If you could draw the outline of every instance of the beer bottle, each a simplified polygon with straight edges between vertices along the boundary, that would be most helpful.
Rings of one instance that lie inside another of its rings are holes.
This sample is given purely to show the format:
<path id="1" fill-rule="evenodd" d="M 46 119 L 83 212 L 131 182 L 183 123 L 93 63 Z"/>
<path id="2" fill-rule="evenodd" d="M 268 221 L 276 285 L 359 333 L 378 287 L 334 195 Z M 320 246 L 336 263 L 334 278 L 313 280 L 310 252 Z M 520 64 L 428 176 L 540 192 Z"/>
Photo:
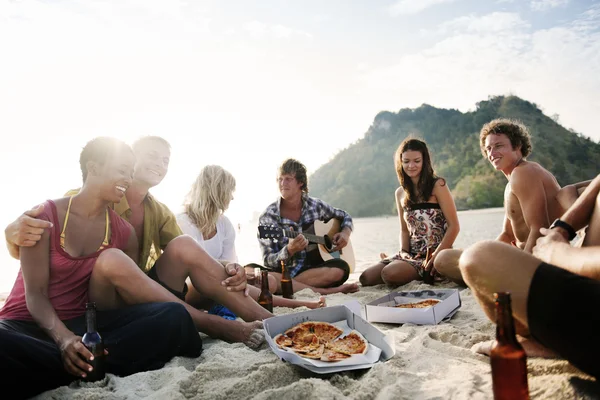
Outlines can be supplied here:
<path id="1" fill-rule="evenodd" d="M 88 302 L 86 305 L 86 320 L 87 330 L 82 338 L 82 342 L 85 346 L 93 355 L 94 359 L 86 362 L 92 366 L 92 371 L 87 371 L 84 380 L 91 382 L 104 379 L 105 375 L 105 358 L 103 341 L 97 330 L 96 317 L 96 305 L 92 302 Z"/>
<path id="2" fill-rule="evenodd" d="M 292 278 L 291 278 L 289 269 L 285 266 L 285 261 L 282 260 L 281 263 L 282 270 L 281 281 L 282 296 L 285 298 L 292 299 L 294 298 L 293 293 L 294 293 L 293 288 Z"/>
<path id="3" fill-rule="evenodd" d="M 423 269 L 423 282 L 427 284 L 433 284 L 434 280 L 434 278 L 432 272 L 433 267 L 428 270 Z M 432 252 L 430 247 L 427 247 L 427 250 L 425 259 L 422 264 L 423 268 L 426 266 L 431 256 Z"/>
<path id="4" fill-rule="evenodd" d="M 258 298 L 258 303 L 264 308 L 271 312 L 273 311 L 273 297 L 269 289 L 268 271 L 262 270 L 261 273 L 261 291 Z"/>
<path id="5" fill-rule="evenodd" d="M 490 358 L 494 399 L 499 400 L 507 399 L 516 400 L 529 399 L 529 395 L 527 377 L 527 365 L 526 354 L 521 344 L 517 341 L 512 313 L 510 292 L 501 292 L 499 293 L 494 293 L 496 316 L 496 340 L 491 350 Z"/>

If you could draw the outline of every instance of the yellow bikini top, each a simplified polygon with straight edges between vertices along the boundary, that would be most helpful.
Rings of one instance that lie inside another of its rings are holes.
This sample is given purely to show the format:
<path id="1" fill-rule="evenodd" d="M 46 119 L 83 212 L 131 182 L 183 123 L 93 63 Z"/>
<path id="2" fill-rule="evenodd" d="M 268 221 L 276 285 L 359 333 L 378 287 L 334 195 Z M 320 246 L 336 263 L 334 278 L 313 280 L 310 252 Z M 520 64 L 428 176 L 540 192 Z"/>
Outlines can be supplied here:
<path id="1" fill-rule="evenodd" d="M 69 200 L 67 211 L 65 216 L 64 225 L 62 231 L 60 235 L 60 245 L 63 250 L 65 250 L 65 233 L 66 229 L 72 201 L 73 197 L 72 195 Z M 108 237 L 109 233 L 109 212 L 107 208 L 106 213 L 106 224 L 105 237 L 101 245 L 97 251 L 104 249 L 105 247 L 109 245 Z"/>

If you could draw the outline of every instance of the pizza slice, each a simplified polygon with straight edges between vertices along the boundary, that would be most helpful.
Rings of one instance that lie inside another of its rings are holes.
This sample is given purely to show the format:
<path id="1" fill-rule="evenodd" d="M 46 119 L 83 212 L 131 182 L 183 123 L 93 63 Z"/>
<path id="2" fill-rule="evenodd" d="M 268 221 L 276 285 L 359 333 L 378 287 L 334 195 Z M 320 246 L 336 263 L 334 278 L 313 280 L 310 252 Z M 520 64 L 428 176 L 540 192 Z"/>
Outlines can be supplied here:
<path id="1" fill-rule="evenodd" d="M 328 343 L 332 341 L 338 337 L 343 333 L 343 330 L 329 323 L 323 322 L 315 322 L 313 327 L 314 333 L 319 339 L 322 344 Z"/>
<path id="2" fill-rule="evenodd" d="M 302 336 L 301 340 L 293 340 L 293 343 L 291 347 L 293 351 L 297 352 L 306 353 L 316 350 L 320 346 L 319 340 L 317 336 L 313 334 L 309 335 Z"/>
<path id="3" fill-rule="evenodd" d="M 305 352 L 301 352 L 296 350 L 293 350 L 299 355 L 302 357 L 312 359 L 321 359 L 322 356 L 324 352 L 324 348 L 325 346 L 321 344 L 316 349 Z"/>
<path id="4" fill-rule="evenodd" d="M 354 330 L 347 335 L 332 342 L 329 347 L 333 351 L 347 355 L 360 354 L 365 354 L 368 350 L 368 342 L 358 331 Z"/>
<path id="5" fill-rule="evenodd" d="M 341 361 L 350 357 L 352 356 L 345 354 L 337 352 L 331 349 L 326 349 L 323 353 L 320 359 L 322 361 L 328 362 L 332 362 Z"/>
<path id="6" fill-rule="evenodd" d="M 433 299 L 426 299 L 428 300 L 418 301 L 420 302 L 411 303 L 399 304 L 393 307 L 400 308 L 427 308 L 435 305 L 439 303 L 440 301 L 441 300 Z"/>
<path id="7" fill-rule="evenodd" d="M 277 345 L 279 347 L 283 349 L 290 347 L 294 344 L 293 343 L 292 339 L 282 334 L 277 334 L 273 339 Z"/>

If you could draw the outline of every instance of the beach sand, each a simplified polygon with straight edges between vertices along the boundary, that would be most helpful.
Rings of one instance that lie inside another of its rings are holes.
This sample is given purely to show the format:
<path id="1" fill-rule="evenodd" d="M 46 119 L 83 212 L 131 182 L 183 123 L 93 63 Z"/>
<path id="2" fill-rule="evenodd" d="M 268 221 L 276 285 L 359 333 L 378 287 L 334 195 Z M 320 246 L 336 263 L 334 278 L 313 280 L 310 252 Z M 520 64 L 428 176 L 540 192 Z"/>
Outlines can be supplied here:
<path id="1" fill-rule="evenodd" d="M 160 370 L 141 373 L 126 377 L 117 377 L 109 374 L 105 381 L 98 383 L 76 383 L 38 395 L 37 399 L 177 399 L 294 399 L 493 399 L 492 393 L 489 357 L 471 352 L 473 344 L 495 338 L 495 325 L 488 321 L 469 290 L 447 282 L 436 287 L 460 288 L 462 306 L 450 321 L 435 325 L 420 326 L 412 325 L 373 324 L 380 330 L 394 337 L 396 356 L 367 370 L 343 372 L 323 377 L 279 360 L 266 343 L 256 352 L 241 344 L 230 344 L 203 336 L 204 352 L 197 360 L 177 357 Z M 530 396 L 534 399 L 584 399 L 600 397 L 594 380 L 563 360 L 528 358 Z M 381 286 L 362 288 L 359 292 L 348 295 L 339 294 L 327 296 L 328 305 L 338 305 L 354 299 L 365 304 L 388 293 L 392 289 Z M 399 288 L 403 290 L 417 290 L 431 287 L 414 281 Z M 305 290 L 295 294 L 297 298 L 318 299 L 318 294 Z M 307 309 L 274 308 L 277 316 Z"/>

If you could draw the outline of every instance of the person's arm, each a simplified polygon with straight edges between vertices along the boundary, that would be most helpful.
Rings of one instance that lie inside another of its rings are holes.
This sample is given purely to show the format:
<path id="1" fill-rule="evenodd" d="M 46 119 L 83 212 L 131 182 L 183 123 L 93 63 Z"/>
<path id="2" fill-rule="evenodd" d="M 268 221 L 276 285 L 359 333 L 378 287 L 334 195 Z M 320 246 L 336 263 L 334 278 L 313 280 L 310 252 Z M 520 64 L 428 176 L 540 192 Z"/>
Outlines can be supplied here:
<path id="1" fill-rule="evenodd" d="M 505 211 L 505 214 L 503 222 L 503 229 L 499 236 L 495 239 L 497 240 L 505 243 L 510 244 L 516 239 L 512 230 L 512 227 L 511 222 L 508 218 L 508 217 Z"/>
<path id="2" fill-rule="evenodd" d="M 129 224 L 130 231 L 127 246 L 125 253 L 136 263 L 134 264 L 138 265 L 140 254 L 139 244 L 136 233 L 134 227 Z"/>
<path id="3" fill-rule="evenodd" d="M 564 210 L 568 210 L 575 202 L 585 189 L 593 180 L 588 180 L 573 184 L 567 185 L 560 189 L 556 196 L 556 199 L 562 208 Z"/>
<path id="4" fill-rule="evenodd" d="M 277 242 L 268 238 L 266 239 L 258 238 L 259 243 L 263 257 L 263 262 L 264 266 L 273 270 L 279 270 L 280 266 L 280 261 L 286 261 L 293 255 L 288 252 L 288 246 L 286 245 L 289 240 L 287 238 L 279 239 Z M 269 208 L 259 217 L 259 225 L 264 226 L 276 226 L 281 228 L 274 213 Z M 298 239 L 301 235 L 294 239 Z"/>
<path id="5" fill-rule="evenodd" d="M 460 229 L 456 206 L 447 184 L 444 179 L 438 179 L 436 183 L 432 194 L 436 197 L 441 210 L 447 222 L 448 227 L 444 235 L 442 240 L 436 250 L 431 254 L 430 261 L 427 266 L 427 270 L 432 266 L 435 258 L 439 252 L 452 247 L 459 233 Z"/>
<path id="6" fill-rule="evenodd" d="M 410 254 L 410 234 L 406 222 L 404 218 L 404 209 L 402 205 L 403 198 L 404 194 L 404 190 L 400 187 L 396 189 L 395 194 L 397 208 L 400 226 L 399 241 L 401 254 L 402 252 Z"/>
<path id="7" fill-rule="evenodd" d="M 572 226 L 575 231 L 578 231 L 588 225 L 598 197 L 600 192 L 600 174 L 592 180 L 575 202 L 559 219 Z M 568 235 L 564 229 L 556 227 L 552 230 L 558 230 L 563 236 L 568 237 Z"/>
<path id="8" fill-rule="evenodd" d="M 14 259 L 19 259 L 20 255 L 20 247 L 29 247 L 33 246 L 41 239 L 43 232 L 47 229 L 52 227 L 52 223 L 46 220 L 37 218 L 44 210 L 44 204 L 40 204 L 25 212 L 5 228 L 5 235 L 6 245 L 9 253 Z"/>
<path id="9" fill-rule="evenodd" d="M 340 228 L 340 232 L 338 232 L 331 238 L 334 245 L 334 249 L 337 250 L 344 248 L 348 243 L 351 234 L 353 229 L 353 222 L 351 216 L 345 211 L 334 207 L 318 199 L 311 199 L 317 203 L 316 205 L 318 212 L 318 218 L 322 221 L 328 221 L 333 218 L 341 221 Z"/>
<path id="10" fill-rule="evenodd" d="M 222 246 L 222 254 L 221 259 L 228 260 L 231 262 L 237 263 L 238 259 L 235 246 L 236 233 L 232 223 L 227 217 L 223 216 L 222 220 L 222 224 L 224 235 Z"/>
<path id="11" fill-rule="evenodd" d="M 33 247 L 22 247 L 21 252 L 21 269 L 24 282 L 26 303 L 28 310 L 36 322 L 56 343 L 60 348 L 65 368 L 69 373 L 77 376 L 86 377 L 85 372 L 89 370 L 90 366 L 85 360 L 89 360 L 92 355 L 81 342 L 81 338 L 70 331 L 58 317 L 48 297 L 49 269 L 49 257 L 50 235 L 47 230 L 42 233 L 41 238 Z"/>
<path id="12" fill-rule="evenodd" d="M 529 234 L 525 244 L 524 251 L 531 253 L 536 243 L 536 240 L 541 236 L 540 229 L 549 227 L 550 223 L 547 206 L 547 199 L 545 190 L 542 182 L 539 176 L 533 168 L 515 168 L 511 176 L 511 191 L 518 198 L 525 223 L 529 229 Z"/>

